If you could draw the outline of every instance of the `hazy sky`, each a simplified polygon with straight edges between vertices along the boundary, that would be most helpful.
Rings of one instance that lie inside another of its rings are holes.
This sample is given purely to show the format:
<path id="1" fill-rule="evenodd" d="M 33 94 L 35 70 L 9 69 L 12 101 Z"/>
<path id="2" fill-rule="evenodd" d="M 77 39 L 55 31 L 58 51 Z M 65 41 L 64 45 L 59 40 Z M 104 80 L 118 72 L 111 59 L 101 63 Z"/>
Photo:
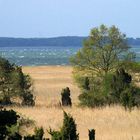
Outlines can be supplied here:
<path id="1" fill-rule="evenodd" d="M 132 37 L 140 37 L 140 0 L 0 0 L 0 36 L 11 37 L 47 37 L 75 35 L 82 36 L 87 36 L 91 28 L 98 26 L 101 24 L 105 24 L 109 26 L 114 25 L 118 26 L 122 32 L 127 34 L 127 36 Z"/>

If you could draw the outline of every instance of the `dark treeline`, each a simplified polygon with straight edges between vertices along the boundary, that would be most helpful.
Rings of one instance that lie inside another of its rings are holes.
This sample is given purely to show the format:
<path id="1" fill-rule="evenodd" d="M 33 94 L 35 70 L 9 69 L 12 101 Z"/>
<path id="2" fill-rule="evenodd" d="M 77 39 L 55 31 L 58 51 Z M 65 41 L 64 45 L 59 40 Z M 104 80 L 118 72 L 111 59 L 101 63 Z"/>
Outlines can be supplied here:
<path id="1" fill-rule="evenodd" d="M 22 46 L 20 47 L 25 46 L 30 46 L 28 47 L 33 46 L 82 46 L 84 38 L 85 39 L 87 38 L 85 37 L 63 37 L 47 38 L 2 38 L 4 37 L 0 38 L 0 47 L 9 47 L 20 46 L 18 47 Z"/>
<path id="2" fill-rule="evenodd" d="M 25 46 L 30 46 L 28 47 L 33 46 L 82 46 L 84 40 L 88 38 L 86 37 L 70 36 L 65 36 L 67 37 L 62 37 L 46 38 L 12 38 L 4 37 L 0 37 L 0 47 L 16 47 L 16 46 L 20 47 Z M 140 38 L 135 38 L 137 39 L 131 38 L 127 38 L 128 44 L 131 45 L 140 45 Z"/>

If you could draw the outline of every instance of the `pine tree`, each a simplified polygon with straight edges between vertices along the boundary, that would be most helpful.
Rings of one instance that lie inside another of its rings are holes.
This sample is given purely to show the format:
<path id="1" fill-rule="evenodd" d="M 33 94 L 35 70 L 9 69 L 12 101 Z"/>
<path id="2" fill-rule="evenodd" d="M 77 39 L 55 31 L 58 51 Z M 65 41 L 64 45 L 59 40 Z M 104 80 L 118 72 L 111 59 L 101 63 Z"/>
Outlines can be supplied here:
<path id="1" fill-rule="evenodd" d="M 55 131 L 50 128 L 50 130 L 48 131 L 51 136 L 51 140 L 79 140 L 79 134 L 77 134 L 77 128 L 74 120 L 73 117 L 65 112 L 64 113 L 63 125 L 60 131 Z"/>
<path id="2" fill-rule="evenodd" d="M 77 130 L 76 126 L 75 121 L 71 115 L 66 113 L 65 111 L 64 113 L 64 117 L 62 131 L 61 129 L 62 135 L 62 140 L 79 140 L 79 134 L 77 134 Z"/>

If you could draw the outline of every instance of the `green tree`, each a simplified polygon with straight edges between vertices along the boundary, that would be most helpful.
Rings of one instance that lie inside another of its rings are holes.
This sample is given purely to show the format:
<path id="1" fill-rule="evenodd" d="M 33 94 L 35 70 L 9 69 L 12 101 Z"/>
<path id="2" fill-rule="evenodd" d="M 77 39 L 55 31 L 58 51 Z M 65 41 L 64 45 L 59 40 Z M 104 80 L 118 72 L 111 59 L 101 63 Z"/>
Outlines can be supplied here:
<path id="1" fill-rule="evenodd" d="M 61 132 L 62 132 L 62 140 L 78 140 L 79 138 L 79 134 L 77 134 L 77 130 L 76 126 L 75 121 L 72 116 L 68 114 L 65 112 L 64 113 L 64 117 L 63 124 Z"/>
<path id="2" fill-rule="evenodd" d="M 73 118 L 69 113 L 68 115 L 65 111 L 64 114 L 63 125 L 60 131 L 54 131 L 51 129 L 48 131 L 51 136 L 51 140 L 79 140 L 79 134 L 77 134 L 77 128 L 75 122 Z"/>
<path id="3" fill-rule="evenodd" d="M 118 28 L 114 26 L 108 28 L 104 25 L 102 25 L 98 28 L 94 28 L 92 29 L 88 39 L 84 41 L 84 46 L 83 48 L 79 50 L 77 54 L 71 58 L 71 62 L 74 67 L 77 71 L 75 72 L 81 71 L 87 73 L 85 74 L 90 74 L 90 76 L 94 74 L 106 74 L 111 71 L 115 71 L 118 66 L 119 68 L 121 62 L 127 58 L 125 57 L 129 54 L 125 53 L 128 51 L 129 47 L 126 42 L 126 36 L 120 32 Z"/>
<path id="4" fill-rule="evenodd" d="M 131 52 L 129 52 L 129 48 L 130 48 L 127 44 L 126 40 L 126 36 L 122 33 L 120 32 L 118 28 L 114 26 L 110 27 L 106 27 L 105 25 L 102 25 L 98 28 L 93 28 L 87 40 L 84 41 L 84 46 L 80 49 L 76 55 L 71 58 L 71 62 L 74 68 L 74 77 L 79 86 L 82 90 L 82 94 L 79 97 L 79 98 L 81 105 L 85 105 L 91 107 L 102 106 L 107 104 L 116 103 L 120 103 L 125 106 L 129 104 L 129 106 L 133 106 L 134 104 L 133 97 L 135 100 L 134 92 L 132 92 L 136 90 L 130 90 L 130 87 L 133 87 L 133 89 L 136 89 L 136 87 L 132 85 L 131 81 L 132 77 L 127 72 L 131 70 L 131 71 L 136 70 L 134 71 L 138 71 L 140 68 L 139 64 L 134 61 L 135 59 L 135 54 Z M 131 94 L 125 94 L 127 93 L 125 92 L 126 88 L 128 92 L 128 88 L 129 89 L 129 93 L 131 92 Z M 139 95 L 139 90 L 137 90 L 137 94 L 136 92 L 137 98 Z M 138 99 L 137 102 L 139 102 Z M 134 69 L 136 68 L 137 70 Z"/>
<path id="5" fill-rule="evenodd" d="M 32 93 L 32 84 L 30 76 L 26 75 L 22 72 L 22 68 L 13 64 L 12 64 L 7 60 L 3 58 L 0 58 L 0 103 L 4 105 L 11 104 L 11 98 L 16 97 L 20 97 L 22 100 L 22 104 L 27 105 L 33 105 L 35 104 L 34 99 L 34 97 Z"/>

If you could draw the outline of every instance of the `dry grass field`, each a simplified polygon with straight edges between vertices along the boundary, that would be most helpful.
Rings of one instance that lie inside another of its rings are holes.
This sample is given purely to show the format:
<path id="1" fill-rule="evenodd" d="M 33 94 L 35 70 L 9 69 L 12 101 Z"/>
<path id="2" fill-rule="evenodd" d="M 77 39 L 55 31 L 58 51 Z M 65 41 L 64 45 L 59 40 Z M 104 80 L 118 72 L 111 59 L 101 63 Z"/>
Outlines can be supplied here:
<path id="1" fill-rule="evenodd" d="M 62 108 L 56 106 L 60 100 L 60 95 L 62 88 L 66 87 L 66 86 L 70 87 L 71 91 L 72 100 L 75 105 L 71 108 L 63 108 L 65 111 L 70 113 L 74 117 L 77 124 L 78 130 L 80 134 L 80 140 L 88 140 L 88 129 L 92 129 L 92 128 L 96 129 L 96 140 L 140 140 L 140 110 L 135 109 L 131 112 L 125 110 L 119 106 L 111 107 L 106 107 L 102 109 L 97 109 L 81 108 L 77 107 L 78 100 L 77 97 L 79 95 L 80 91 L 74 83 L 72 77 L 72 67 L 54 66 L 43 66 L 39 67 L 23 67 L 23 71 L 31 76 L 33 80 L 36 99 L 36 106 L 32 108 L 28 108 L 24 107 L 23 108 L 17 107 L 12 107 L 21 114 L 35 121 L 37 126 L 43 126 L 46 132 L 46 136 L 49 137 L 46 130 L 50 126 L 54 129 L 58 129 L 61 127 L 63 119 L 63 113 Z"/>

